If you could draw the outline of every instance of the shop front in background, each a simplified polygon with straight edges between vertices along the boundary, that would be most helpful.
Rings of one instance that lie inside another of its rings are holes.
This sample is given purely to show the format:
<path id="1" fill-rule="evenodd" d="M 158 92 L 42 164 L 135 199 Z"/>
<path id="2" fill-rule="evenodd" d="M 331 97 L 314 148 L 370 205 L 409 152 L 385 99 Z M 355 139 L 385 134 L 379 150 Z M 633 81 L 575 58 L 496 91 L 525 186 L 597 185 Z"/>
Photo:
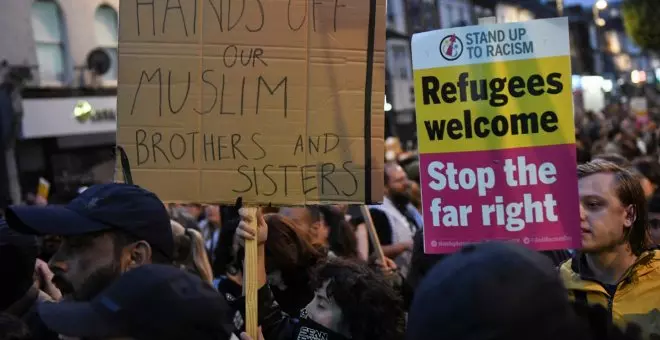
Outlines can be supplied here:
<path id="1" fill-rule="evenodd" d="M 77 97 L 24 99 L 24 114 L 21 139 L 17 145 L 17 157 L 22 189 L 25 196 L 36 191 L 39 177 L 45 177 L 51 184 L 50 202 L 55 203 L 63 203 L 75 197 L 81 188 L 94 184 L 112 181 L 114 169 L 114 153 L 116 122 L 116 96 L 105 96 L 101 97 Z M 78 106 L 77 116 L 73 114 Z"/>

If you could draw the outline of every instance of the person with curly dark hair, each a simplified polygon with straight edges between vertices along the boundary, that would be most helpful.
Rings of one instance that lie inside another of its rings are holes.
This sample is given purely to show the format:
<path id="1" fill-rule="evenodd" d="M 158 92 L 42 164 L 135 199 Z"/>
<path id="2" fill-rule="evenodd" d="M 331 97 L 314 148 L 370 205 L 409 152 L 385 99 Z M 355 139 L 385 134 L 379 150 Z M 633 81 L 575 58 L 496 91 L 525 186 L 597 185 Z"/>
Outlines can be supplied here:
<path id="1" fill-rule="evenodd" d="M 261 286 L 258 299 L 259 303 L 258 310 L 260 323 L 265 339 L 309 339 L 314 338 L 368 340 L 374 339 L 385 340 L 401 340 L 404 335 L 404 315 L 401 299 L 394 289 L 378 271 L 371 270 L 367 265 L 349 259 L 332 258 L 318 264 L 313 272 L 311 285 L 314 290 L 314 296 L 301 313 L 301 318 L 294 318 L 282 312 L 266 281 L 266 244 L 270 238 L 269 231 L 271 224 L 261 214 L 257 215 L 257 231 L 249 225 L 252 218 L 242 209 L 242 220 L 236 233 L 242 239 L 256 239 L 258 243 L 258 279 Z M 243 314 L 244 298 L 235 304 Z"/>
<path id="2" fill-rule="evenodd" d="M 312 284 L 316 292 L 314 299 L 308 304 L 305 310 L 307 317 L 331 329 L 340 329 L 341 333 L 353 339 L 402 339 L 404 328 L 404 320 L 401 299 L 397 293 L 379 273 L 364 265 L 348 259 L 330 259 L 317 267 Z"/>

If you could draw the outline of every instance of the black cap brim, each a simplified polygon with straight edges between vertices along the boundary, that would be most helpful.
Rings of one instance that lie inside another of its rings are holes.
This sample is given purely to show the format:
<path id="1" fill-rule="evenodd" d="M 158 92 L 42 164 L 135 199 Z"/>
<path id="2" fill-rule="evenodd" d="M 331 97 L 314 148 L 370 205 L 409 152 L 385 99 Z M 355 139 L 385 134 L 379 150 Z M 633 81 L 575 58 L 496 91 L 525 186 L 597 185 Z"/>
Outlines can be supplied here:
<path id="1" fill-rule="evenodd" d="M 9 227 L 19 232 L 27 234 L 69 236 L 89 233 L 112 229 L 112 227 L 106 225 L 85 217 L 78 213 L 63 206 L 52 205 L 43 207 L 31 206 L 13 206 L 8 208 L 6 212 L 6 221 Z"/>
<path id="2" fill-rule="evenodd" d="M 115 337 L 125 337 L 129 335 L 126 326 L 117 322 L 113 322 L 99 314 L 94 308 L 91 302 L 44 302 L 38 305 L 38 312 L 40 317 L 46 326 L 52 331 L 61 335 L 72 337 L 112 338 Z"/>

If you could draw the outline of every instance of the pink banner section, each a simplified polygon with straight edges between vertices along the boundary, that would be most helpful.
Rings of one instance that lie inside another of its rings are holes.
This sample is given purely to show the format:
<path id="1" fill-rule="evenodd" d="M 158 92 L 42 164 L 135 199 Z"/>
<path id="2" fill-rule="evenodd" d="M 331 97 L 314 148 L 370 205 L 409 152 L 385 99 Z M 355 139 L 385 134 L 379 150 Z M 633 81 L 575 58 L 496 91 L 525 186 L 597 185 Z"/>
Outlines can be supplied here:
<path id="1" fill-rule="evenodd" d="M 576 150 L 573 144 L 486 151 L 420 155 L 420 167 L 423 209 L 425 253 L 433 254 L 454 252 L 466 244 L 491 240 L 500 240 L 521 243 L 535 250 L 573 249 L 581 247 L 581 239 L 576 168 Z"/>

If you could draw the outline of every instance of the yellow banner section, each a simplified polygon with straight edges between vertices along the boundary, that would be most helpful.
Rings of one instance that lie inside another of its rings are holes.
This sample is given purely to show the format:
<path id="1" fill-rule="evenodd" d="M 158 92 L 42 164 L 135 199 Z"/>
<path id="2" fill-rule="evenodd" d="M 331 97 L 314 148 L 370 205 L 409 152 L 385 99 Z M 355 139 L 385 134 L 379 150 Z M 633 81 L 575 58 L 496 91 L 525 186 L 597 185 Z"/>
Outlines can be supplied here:
<path id="1" fill-rule="evenodd" d="M 439 153 L 490 150 L 575 143 L 571 81 L 570 60 L 568 56 L 544 58 L 418 70 L 414 71 L 417 126 L 420 153 Z"/>

